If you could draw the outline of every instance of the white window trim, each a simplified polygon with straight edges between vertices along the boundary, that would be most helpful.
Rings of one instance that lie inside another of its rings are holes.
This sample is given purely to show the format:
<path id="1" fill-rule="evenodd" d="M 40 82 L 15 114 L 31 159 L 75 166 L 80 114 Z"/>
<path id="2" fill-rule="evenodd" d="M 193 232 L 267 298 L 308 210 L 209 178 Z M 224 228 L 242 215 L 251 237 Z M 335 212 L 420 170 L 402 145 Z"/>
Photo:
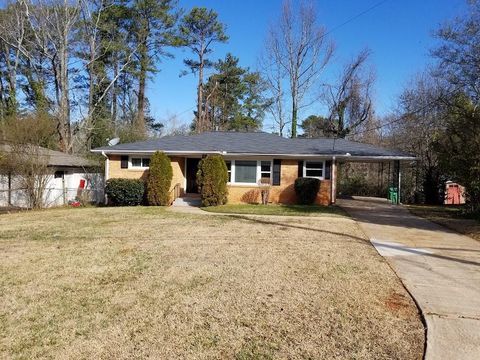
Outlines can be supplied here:
<path id="1" fill-rule="evenodd" d="M 326 161 L 324 160 L 305 160 L 303 163 L 303 177 L 316 178 L 320 180 L 324 180 L 325 176 L 325 165 Z M 320 177 L 310 176 L 306 176 L 307 167 L 307 163 L 313 163 L 318 162 L 322 162 L 323 167 L 321 168 L 309 168 L 309 170 L 322 170 L 322 176 Z"/>
<path id="2" fill-rule="evenodd" d="M 230 185 L 234 185 L 253 186 L 259 186 L 259 183 L 261 179 L 261 163 L 264 162 L 270 162 L 270 181 L 272 181 L 273 173 L 273 159 L 264 159 L 260 160 L 250 159 L 238 159 L 238 161 L 256 161 L 257 166 L 256 167 L 256 182 L 254 183 L 238 182 L 235 181 L 235 168 L 236 168 L 235 164 L 236 160 L 230 159 L 226 159 L 226 161 L 230 161 L 231 163 L 231 181 L 226 184 Z"/>
<path id="3" fill-rule="evenodd" d="M 129 156 L 128 163 L 128 169 L 137 170 L 145 170 L 149 169 L 149 167 L 145 167 L 141 166 L 142 167 L 137 167 L 132 165 L 132 159 L 135 158 L 146 159 L 150 159 L 150 157 L 140 155 L 136 156 L 135 155 L 133 156 Z M 143 159 L 142 162 L 143 164 Z"/>

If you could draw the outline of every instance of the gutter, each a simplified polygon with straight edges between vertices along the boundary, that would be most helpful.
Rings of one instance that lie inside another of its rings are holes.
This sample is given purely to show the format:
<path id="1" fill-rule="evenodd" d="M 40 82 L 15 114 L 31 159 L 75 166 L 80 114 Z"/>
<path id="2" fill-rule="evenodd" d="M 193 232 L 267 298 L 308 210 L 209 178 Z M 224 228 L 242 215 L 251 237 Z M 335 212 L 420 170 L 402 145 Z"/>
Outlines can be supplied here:
<path id="1" fill-rule="evenodd" d="M 417 161 L 418 157 L 400 155 L 402 156 L 389 155 L 373 156 L 359 156 L 357 155 L 353 156 L 348 153 L 346 154 L 297 154 L 275 153 L 277 154 L 269 153 L 229 153 L 225 151 L 218 151 L 210 150 L 208 151 L 163 151 L 165 154 L 174 156 L 179 154 L 180 156 L 189 155 L 217 154 L 227 156 L 243 156 L 256 157 L 263 156 L 267 157 L 290 158 L 300 159 L 305 158 L 325 158 L 329 159 L 334 157 L 338 160 L 345 159 L 352 161 L 386 161 L 390 160 L 411 161 Z M 152 154 L 158 150 L 113 150 L 106 150 L 111 154 Z M 105 150 L 91 150 L 92 152 L 101 153 L 105 157 Z"/>

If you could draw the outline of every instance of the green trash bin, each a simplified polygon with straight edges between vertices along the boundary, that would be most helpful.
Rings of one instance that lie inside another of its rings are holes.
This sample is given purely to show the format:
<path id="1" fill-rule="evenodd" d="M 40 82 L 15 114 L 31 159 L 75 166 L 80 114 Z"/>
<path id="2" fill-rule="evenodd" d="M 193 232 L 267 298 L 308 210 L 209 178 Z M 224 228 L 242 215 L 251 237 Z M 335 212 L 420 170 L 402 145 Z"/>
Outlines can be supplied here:
<path id="1" fill-rule="evenodd" d="M 390 187 L 388 193 L 388 200 L 393 204 L 398 204 L 398 189 L 395 187 Z"/>

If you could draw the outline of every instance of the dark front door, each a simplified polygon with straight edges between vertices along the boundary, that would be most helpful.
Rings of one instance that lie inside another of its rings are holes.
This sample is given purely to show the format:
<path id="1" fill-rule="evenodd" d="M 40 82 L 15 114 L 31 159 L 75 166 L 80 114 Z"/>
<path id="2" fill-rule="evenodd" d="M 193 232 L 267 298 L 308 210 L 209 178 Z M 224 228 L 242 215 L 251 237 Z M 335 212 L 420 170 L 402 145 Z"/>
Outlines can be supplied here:
<path id="1" fill-rule="evenodd" d="M 198 193 L 198 188 L 196 178 L 196 176 L 200 159 L 191 158 L 187 158 L 186 169 L 186 178 L 187 182 L 186 187 L 186 192 L 189 193 Z"/>

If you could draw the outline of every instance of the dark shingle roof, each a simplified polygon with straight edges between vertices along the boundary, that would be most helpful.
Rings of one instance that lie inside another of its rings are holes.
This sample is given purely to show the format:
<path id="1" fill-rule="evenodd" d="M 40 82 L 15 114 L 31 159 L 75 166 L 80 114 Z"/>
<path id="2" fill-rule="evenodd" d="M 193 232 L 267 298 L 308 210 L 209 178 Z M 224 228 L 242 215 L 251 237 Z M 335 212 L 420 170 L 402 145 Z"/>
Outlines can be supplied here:
<path id="1" fill-rule="evenodd" d="M 45 159 L 48 161 L 48 166 L 55 167 L 93 167 L 99 165 L 93 161 L 77 155 L 73 155 L 37 146 L 35 151 L 31 149 L 32 145 L 30 145 L 25 151 Z M 0 152 L 4 152 L 8 153 L 12 151 L 18 151 L 22 148 L 19 146 L 13 147 L 7 144 L 0 144 Z"/>
<path id="2" fill-rule="evenodd" d="M 229 154 L 276 155 L 347 155 L 362 157 L 412 157 L 411 155 L 395 150 L 390 150 L 370 145 L 343 139 L 319 138 L 313 139 L 301 138 L 291 139 L 272 134 L 261 132 L 207 132 L 200 134 L 162 137 L 157 139 L 132 143 L 121 144 L 93 149 L 94 152 L 116 153 L 145 152 L 163 151 L 169 153 L 199 152 L 203 153 L 222 152 Z"/>

